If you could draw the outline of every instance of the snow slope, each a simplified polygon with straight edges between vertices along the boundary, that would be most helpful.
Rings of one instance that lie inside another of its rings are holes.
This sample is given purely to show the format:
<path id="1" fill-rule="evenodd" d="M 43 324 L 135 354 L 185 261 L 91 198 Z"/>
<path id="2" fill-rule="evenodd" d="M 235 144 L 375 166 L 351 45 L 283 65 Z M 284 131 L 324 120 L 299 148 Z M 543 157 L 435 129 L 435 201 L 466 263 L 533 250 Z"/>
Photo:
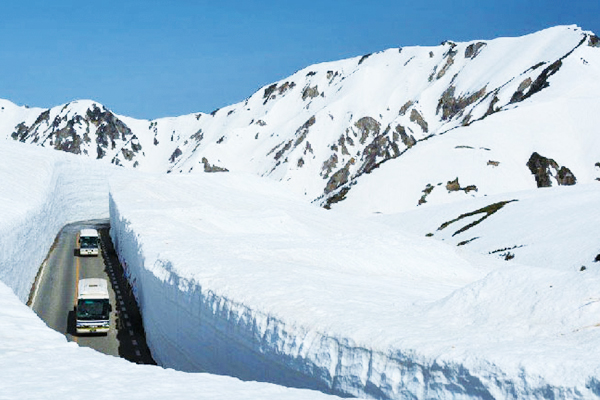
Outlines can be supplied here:
<path id="1" fill-rule="evenodd" d="M 144 171 L 190 173 L 226 170 L 266 176 L 286 184 L 290 190 L 318 203 L 368 211 L 395 212 L 418 206 L 426 189 L 431 192 L 423 201 L 438 204 L 465 198 L 533 188 L 537 184 L 526 164 L 535 151 L 568 169 L 579 183 L 589 183 L 599 176 L 595 166 L 600 157 L 595 127 L 600 123 L 597 111 L 600 76 L 600 39 L 576 26 L 558 26 L 521 37 L 458 43 L 446 41 L 438 46 L 397 48 L 349 59 L 312 65 L 257 91 L 244 101 L 207 114 L 200 113 L 148 121 L 119 116 L 90 100 L 81 100 L 46 110 L 20 108 L 6 101 L 0 113 L 0 133 L 7 138 L 68 151 Z M 459 189 L 450 193 L 437 187 L 458 178 Z M 357 204 L 373 191 L 366 204 Z"/>
<path id="2" fill-rule="evenodd" d="M 286 388 L 266 383 L 244 382 L 234 378 L 203 374 L 189 374 L 159 367 L 133 364 L 122 359 L 104 355 L 66 340 L 65 336 L 50 329 L 25 305 L 33 280 L 57 233 L 66 224 L 73 221 L 108 217 L 108 176 L 127 172 L 119 168 L 107 166 L 80 157 L 2 140 L 0 147 L 0 205 L 2 212 L 0 227 L 0 399 L 79 399 L 89 396 L 100 399 L 126 398 L 131 399 L 195 398 L 200 399 L 316 399 L 335 398 L 318 392 Z M 155 296 L 162 297 L 162 293 L 156 291 Z"/>

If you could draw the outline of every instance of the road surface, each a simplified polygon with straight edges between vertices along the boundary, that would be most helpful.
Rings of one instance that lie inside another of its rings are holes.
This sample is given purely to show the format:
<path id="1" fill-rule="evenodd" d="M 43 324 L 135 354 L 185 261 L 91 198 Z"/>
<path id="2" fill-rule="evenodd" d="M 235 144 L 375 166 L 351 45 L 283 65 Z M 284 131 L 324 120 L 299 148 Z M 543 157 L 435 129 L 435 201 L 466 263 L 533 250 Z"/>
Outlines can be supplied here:
<path id="1" fill-rule="evenodd" d="M 93 220 L 73 223 L 64 227 L 58 235 L 38 275 L 30 296 L 29 305 L 46 323 L 49 327 L 64 334 L 68 340 L 76 342 L 81 346 L 89 347 L 106 354 L 124 358 L 135 363 L 146 364 L 155 364 L 147 347 L 140 313 L 113 247 L 109 234 L 109 220 Z M 109 333 L 105 335 L 76 335 L 75 330 L 75 310 L 77 281 L 86 278 L 103 278 L 109 280 L 109 292 L 112 308 Z M 79 231 L 85 228 L 97 229 L 100 235 L 101 249 L 99 256 L 80 256 L 77 241 Z"/>

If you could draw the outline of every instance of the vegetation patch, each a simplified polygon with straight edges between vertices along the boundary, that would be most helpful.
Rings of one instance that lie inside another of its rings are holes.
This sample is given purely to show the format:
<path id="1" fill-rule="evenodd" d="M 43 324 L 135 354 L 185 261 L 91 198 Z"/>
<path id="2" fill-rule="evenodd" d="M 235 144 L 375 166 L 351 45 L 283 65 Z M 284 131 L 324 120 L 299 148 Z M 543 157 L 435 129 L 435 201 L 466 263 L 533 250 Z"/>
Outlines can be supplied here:
<path id="1" fill-rule="evenodd" d="M 473 237 L 473 238 L 463 241 L 460 242 L 456 245 L 458 246 L 462 246 L 467 244 L 479 238 L 480 237 Z"/>
<path id="2" fill-rule="evenodd" d="M 454 232 L 452 236 L 459 234 L 477 225 L 490 216 L 495 213 L 502 208 L 507 204 L 511 202 L 517 201 L 515 198 L 514 200 L 498 202 L 479 209 L 475 211 L 468 213 L 462 214 L 458 217 L 450 221 L 444 223 L 436 230 L 440 231 L 453 224 L 465 218 L 480 214 L 484 214 L 481 218 L 465 226 Z"/>

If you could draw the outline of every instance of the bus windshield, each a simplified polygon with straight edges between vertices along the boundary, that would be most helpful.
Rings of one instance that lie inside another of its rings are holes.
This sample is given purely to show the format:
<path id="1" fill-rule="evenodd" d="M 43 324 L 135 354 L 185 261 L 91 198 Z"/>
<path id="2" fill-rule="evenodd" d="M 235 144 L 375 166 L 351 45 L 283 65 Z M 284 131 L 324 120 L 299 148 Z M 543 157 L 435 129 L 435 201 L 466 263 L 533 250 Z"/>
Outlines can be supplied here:
<path id="1" fill-rule="evenodd" d="M 80 247 L 85 249 L 90 248 L 97 248 L 98 246 L 98 238 L 96 237 L 92 237 L 82 236 L 80 239 Z"/>
<path id="2" fill-rule="evenodd" d="M 109 320 L 110 307 L 108 299 L 79 299 L 77 306 L 77 313 L 76 318 L 79 320 Z"/>

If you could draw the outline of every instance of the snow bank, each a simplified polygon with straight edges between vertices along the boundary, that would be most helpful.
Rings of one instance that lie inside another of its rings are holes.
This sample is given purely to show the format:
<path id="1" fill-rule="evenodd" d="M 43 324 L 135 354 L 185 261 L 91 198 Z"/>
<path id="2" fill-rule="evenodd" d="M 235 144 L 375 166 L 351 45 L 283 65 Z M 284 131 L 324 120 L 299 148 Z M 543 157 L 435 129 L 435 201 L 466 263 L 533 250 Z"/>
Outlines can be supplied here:
<path id="1" fill-rule="evenodd" d="M 76 221 L 108 217 L 108 196 L 107 175 L 111 168 L 77 156 L 44 149 L 34 149 L 30 146 L 6 141 L 1 144 L 0 151 L 0 183 L 0 201 L 2 205 L 2 221 L 0 228 L 0 280 L 12 288 L 21 301 L 26 301 L 38 270 L 57 234 L 64 225 Z"/>
<path id="2" fill-rule="evenodd" d="M 279 187 L 256 178 L 221 174 L 195 177 L 179 176 L 138 176 L 134 179 L 111 179 L 111 235 L 136 291 L 146 323 L 147 339 L 157 360 L 163 365 L 189 371 L 206 371 L 317 389 L 338 394 L 386 398 L 556 398 L 588 397 L 598 394 L 598 351 L 593 344 L 600 338 L 596 320 L 600 310 L 594 288 L 600 286 L 600 272 L 549 271 L 523 265 L 508 269 L 504 262 L 458 250 L 430 239 L 420 239 L 396 232 L 380 224 L 305 205 L 280 192 Z"/>
<path id="3" fill-rule="evenodd" d="M 121 169 L 108 167 L 77 157 L 16 143 L 0 141 L 0 208 L 3 213 L 0 226 L 0 399 L 79 399 L 87 397 L 98 399 L 154 399 L 177 398 L 211 399 L 222 398 L 235 400 L 254 399 L 330 399 L 335 397 L 312 391 L 286 388 L 266 383 L 244 382 L 234 378 L 203 374 L 190 374 L 160 367 L 134 364 L 119 358 L 107 356 L 66 340 L 65 336 L 50 329 L 25 305 L 33 280 L 57 233 L 65 224 L 77 220 L 108 217 L 107 176 L 126 172 Z M 158 292 L 153 294 L 160 298 L 162 294 Z"/>

